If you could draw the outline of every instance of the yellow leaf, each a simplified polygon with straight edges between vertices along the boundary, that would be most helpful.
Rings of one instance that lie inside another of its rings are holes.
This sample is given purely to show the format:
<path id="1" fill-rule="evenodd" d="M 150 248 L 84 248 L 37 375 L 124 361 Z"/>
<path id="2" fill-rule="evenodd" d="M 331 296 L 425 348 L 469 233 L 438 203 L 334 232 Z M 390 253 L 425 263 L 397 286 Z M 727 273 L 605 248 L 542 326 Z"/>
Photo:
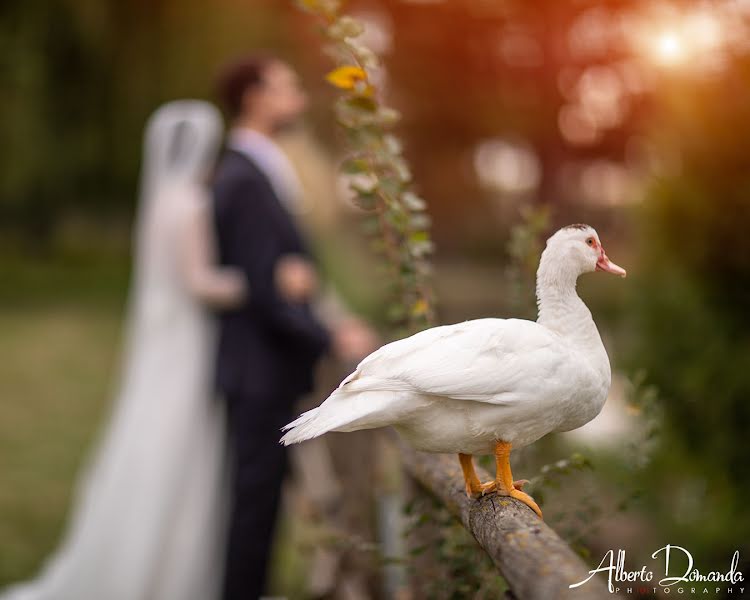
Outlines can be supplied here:
<path id="1" fill-rule="evenodd" d="M 321 12 L 328 15 L 335 13 L 340 7 L 340 2 L 337 0 L 298 0 L 298 3 L 306 10 L 314 12 Z"/>
<path id="2" fill-rule="evenodd" d="M 421 316 L 426 314 L 429 308 L 427 302 L 422 297 L 416 301 L 412 307 L 411 312 L 412 316 L 416 317 Z"/>
<path id="3" fill-rule="evenodd" d="M 367 76 L 364 70 L 357 66 L 349 65 L 345 65 L 337 68 L 327 74 L 326 77 L 327 81 L 336 87 L 343 89 L 350 90 L 354 89 L 358 82 L 366 82 Z"/>
<path id="4" fill-rule="evenodd" d="M 304 10 L 311 12 L 316 12 L 320 10 L 318 0 L 298 0 L 298 5 Z"/>
<path id="5" fill-rule="evenodd" d="M 627 403 L 629 404 L 626 404 L 626 412 L 631 416 L 636 416 L 640 415 L 642 412 L 642 408 L 636 405 L 632 404 Z"/>

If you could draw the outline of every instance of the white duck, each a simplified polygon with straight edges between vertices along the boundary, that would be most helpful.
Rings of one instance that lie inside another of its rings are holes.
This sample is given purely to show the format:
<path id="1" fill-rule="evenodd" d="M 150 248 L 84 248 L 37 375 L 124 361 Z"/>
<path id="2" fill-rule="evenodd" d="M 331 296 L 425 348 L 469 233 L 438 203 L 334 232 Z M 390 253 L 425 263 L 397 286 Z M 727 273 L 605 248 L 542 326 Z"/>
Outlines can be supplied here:
<path id="1" fill-rule="evenodd" d="M 609 260 L 593 227 L 578 224 L 565 227 L 548 239 L 537 273 L 538 321 L 488 318 L 432 328 L 384 346 L 364 359 L 325 401 L 283 428 L 287 432 L 280 440 L 287 446 L 333 431 L 347 432 L 391 425 L 418 450 L 458 454 L 469 496 L 478 496 L 492 491 L 521 500 L 542 517 L 541 511 L 532 498 L 522 490 L 523 482 L 513 482 L 509 460 L 511 448 L 529 445 L 549 433 L 573 430 L 592 420 L 602 409 L 611 384 L 610 362 L 590 312 L 575 291 L 578 275 L 599 270 L 625 276 L 626 271 Z M 496 480 L 481 485 L 474 469 L 472 455 L 495 453 L 497 468 Z"/>

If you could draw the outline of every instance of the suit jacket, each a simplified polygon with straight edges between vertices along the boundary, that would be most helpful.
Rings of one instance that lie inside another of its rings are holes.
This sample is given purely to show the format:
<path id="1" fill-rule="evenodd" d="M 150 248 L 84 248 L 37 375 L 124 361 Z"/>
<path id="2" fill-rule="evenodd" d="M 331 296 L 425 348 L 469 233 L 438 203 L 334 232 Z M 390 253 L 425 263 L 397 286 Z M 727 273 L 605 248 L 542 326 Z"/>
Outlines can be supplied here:
<path id="1" fill-rule="evenodd" d="M 330 344 L 328 333 L 315 317 L 308 304 L 292 304 L 281 298 L 274 285 L 274 271 L 277 261 L 285 255 L 294 254 L 310 258 L 310 254 L 289 213 L 283 208 L 268 178 L 251 159 L 234 150 L 226 150 L 217 167 L 213 183 L 215 220 L 220 264 L 240 268 L 245 274 L 250 287 L 248 301 L 241 307 L 220 313 L 219 337 L 216 376 L 218 389 L 226 395 L 247 395 L 271 398 L 287 397 L 291 398 L 311 390 L 314 365 Z"/>

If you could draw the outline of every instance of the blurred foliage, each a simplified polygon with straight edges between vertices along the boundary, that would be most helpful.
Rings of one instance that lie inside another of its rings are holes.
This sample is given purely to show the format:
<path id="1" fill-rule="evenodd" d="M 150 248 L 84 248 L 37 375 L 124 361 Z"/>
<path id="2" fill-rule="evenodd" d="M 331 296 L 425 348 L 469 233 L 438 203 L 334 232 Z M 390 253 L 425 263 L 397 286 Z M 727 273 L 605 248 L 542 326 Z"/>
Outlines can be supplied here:
<path id="1" fill-rule="evenodd" d="M 407 521 L 405 535 L 410 545 L 409 554 L 405 561 L 409 572 L 413 575 L 416 596 L 436 600 L 458 600 L 470 598 L 474 600 L 489 600 L 503 597 L 509 587 L 489 557 L 481 548 L 460 522 L 432 496 L 422 495 L 416 496 L 404 506 L 404 511 Z"/>
<path id="2" fill-rule="evenodd" d="M 512 227 L 507 248 L 509 256 L 509 262 L 506 268 L 506 276 L 509 299 L 508 305 L 518 318 L 536 319 L 536 303 L 527 291 L 536 289 L 536 273 L 545 242 L 544 237 L 550 226 L 551 211 L 548 204 L 536 207 L 523 206 L 520 212 L 521 220 Z"/>
<path id="3" fill-rule="evenodd" d="M 343 93 L 336 101 L 337 122 L 346 130 L 349 153 L 341 168 L 349 177 L 349 187 L 359 208 L 374 215 L 369 219 L 374 245 L 384 257 L 395 289 L 390 314 L 396 326 L 412 332 L 433 324 L 435 319 L 432 293 L 427 278 L 430 270 L 429 257 L 433 249 L 429 234 L 430 219 L 426 214 L 427 203 L 413 192 L 411 171 L 402 154 L 402 143 L 389 131 L 399 119 L 398 112 L 383 104 L 371 71 L 379 67 L 380 61 L 372 50 L 357 40 L 364 32 L 364 25 L 349 15 L 342 13 L 342 3 L 335 0 L 300 0 L 300 6 L 320 19 L 324 26 L 324 34 L 329 43 L 326 51 L 340 63 L 325 78 Z"/>
<path id="4" fill-rule="evenodd" d="M 750 524 L 745 505 L 750 489 L 750 320 L 747 313 L 750 302 L 750 237 L 747 230 L 750 219 L 750 113 L 745 92 L 750 88 L 750 61 L 737 59 L 731 71 L 700 86 L 688 78 L 666 81 L 658 118 L 662 149 L 680 157 L 681 171 L 654 182 L 637 220 L 640 259 L 632 297 L 636 326 L 631 344 L 630 365 L 645 368 L 648 382 L 660 389 L 665 430 L 650 470 L 649 478 L 657 487 L 647 500 L 668 540 L 678 540 L 712 564 L 723 569 L 739 542 L 750 540 Z"/>
<path id="5" fill-rule="evenodd" d="M 107 129 L 103 107 L 107 97 L 105 55 L 82 29 L 82 25 L 68 6 L 60 2 L 27 2 L 8 0 L 0 8 L 0 70 L 2 81 L 0 88 L 4 108 L 0 117 L 0 130 L 6 154 L 5 160 L 0 161 L 0 220 L 25 225 L 34 233 L 45 235 L 65 204 L 80 201 L 101 183 L 95 167 L 100 163 Z"/>
<path id="6" fill-rule="evenodd" d="M 165 0 L 125 3 L 118 0 L 4 0 L 0 5 L 0 99 L 3 105 L 0 128 L 4 154 L 0 166 L 0 222 L 3 234 L 12 234 L 36 248 L 50 241 L 59 222 L 71 215 L 129 215 L 137 194 L 137 178 L 141 149 L 141 135 L 146 118 L 159 104 L 177 97 L 211 98 L 216 69 L 234 55 L 248 50 L 248 44 L 276 49 L 283 57 L 293 46 L 287 38 L 293 32 L 280 26 L 282 15 L 294 9 L 276 1 L 256 0 L 245 5 L 228 5 L 218 10 L 204 0 Z"/>

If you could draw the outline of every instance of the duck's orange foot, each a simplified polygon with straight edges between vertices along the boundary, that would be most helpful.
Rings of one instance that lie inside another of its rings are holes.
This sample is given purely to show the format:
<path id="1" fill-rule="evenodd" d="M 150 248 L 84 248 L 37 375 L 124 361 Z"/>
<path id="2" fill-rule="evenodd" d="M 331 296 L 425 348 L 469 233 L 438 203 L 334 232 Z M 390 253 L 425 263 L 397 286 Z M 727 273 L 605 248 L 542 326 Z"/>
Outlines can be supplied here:
<path id="1" fill-rule="evenodd" d="M 509 491 L 504 490 L 496 481 L 492 481 L 481 484 L 469 494 L 472 498 L 478 498 L 494 492 L 501 496 L 508 496 L 519 500 L 528 506 L 538 515 L 540 519 L 543 519 L 542 511 L 530 495 L 522 491 L 523 486 L 530 482 L 527 480 L 519 480 L 513 482 L 513 489 Z"/>
<path id="2" fill-rule="evenodd" d="M 498 485 L 497 481 L 492 481 L 481 484 L 480 485 L 478 490 L 482 496 L 490 493 L 498 491 Z M 530 482 L 526 479 L 513 481 L 513 485 L 516 490 L 522 491 L 523 487 Z M 508 495 L 506 494 L 500 494 L 503 495 Z"/>
<path id="3" fill-rule="evenodd" d="M 477 499 L 489 494 L 497 491 L 497 483 L 495 480 L 482 483 L 478 480 L 467 482 L 465 488 L 468 497 L 475 499 Z M 521 485 L 528 482 L 528 480 L 524 480 Z"/>
<path id="4" fill-rule="evenodd" d="M 476 498 L 481 497 L 482 493 L 481 484 L 478 480 L 474 481 L 467 481 L 465 485 L 466 494 L 470 498 Z"/>
<path id="5" fill-rule="evenodd" d="M 468 497 L 475 499 L 480 498 L 485 495 L 494 491 L 496 487 L 496 482 L 492 481 L 485 483 L 480 483 L 479 480 L 466 483 L 466 492 Z"/>
<path id="6" fill-rule="evenodd" d="M 536 513 L 539 518 L 543 520 L 542 511 L 532 497 L 528 494 L 524 492 L 519 489 L 514 487 L 508 495 L 522 502 L 528 506 Z"/>
<path id="7" fill-rule="evenodd" d="M 471 455 L 459 454 L 459 460 L 462 468 L 467 496 L 471 498 L 479 498 L 485 495 L 495 492 L 501 495 L 514 497 L 530 507 L 542 519 L 542 513 L 538 506 L 530 496 L 522 491 L 524 485 L 529 484 L 529 480 L 521 480 L 513 481 L 506 454 L 501 454 L 502 461 L 498 460 L 498 477 L 493 481 L 481 483 L 476 474 Z M 512 480 L 512 490 L 507 490 Z M 497 443 L 500 448 L 504 447 L 501 443 Z M 507 475 L 503 472 L 507 467 Z M 503 485 L 503 481 L 508 482 Z"/>

